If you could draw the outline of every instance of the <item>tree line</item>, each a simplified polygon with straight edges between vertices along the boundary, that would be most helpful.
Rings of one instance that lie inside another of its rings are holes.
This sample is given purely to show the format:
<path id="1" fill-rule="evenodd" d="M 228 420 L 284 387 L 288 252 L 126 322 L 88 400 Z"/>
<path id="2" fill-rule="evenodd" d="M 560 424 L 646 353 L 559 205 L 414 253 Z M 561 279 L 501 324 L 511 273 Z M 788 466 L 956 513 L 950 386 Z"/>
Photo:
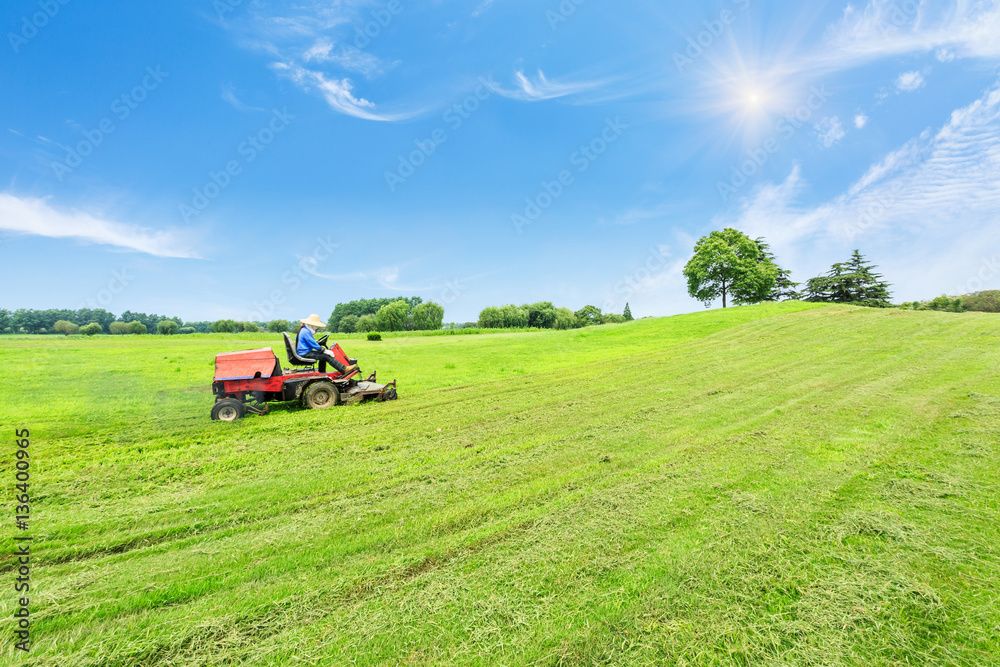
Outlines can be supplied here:
<path id="1" fill-rule="evenodd" d="M 996 313 L 1000 312 L 1000 290 L 987 290 L 954 297 L 943 295 L 930 300 L 907 302 L 902 303 L 900 308 L 916 310 L 928 310 L 960 313 L 965 312 L 985 312 Z"/>
<path id="2" fill-rule="evenodd" d="M 12 312 L 5 309 L 0 309 L 0 333 L 57 334 L 69 335 L 76 333 L 93 334 L 106 332 L 111 333 L 145 333 L 150 332 L 163 333 L 165 328 L 176 334 L 184 325 L 180 318 L 126 311 L 117 317 L 109 311 L 102 309 L 81 308 L 76 310 L 66 309 L 18 309 Z M 122 325 L 128 330 L 123 332 Z M 160 325 L 164 322 L 172 323 Z"/>
<path id="3" fill-rule="evenodd" d="M 525 328 L 554 329 L 570 329 L 596 325 L 627 322 L 633 319 L 629 306 L 626 302 L 623 314 L 603 313 L 597 306 L 587 305 L 576 312 L 564 307 L 555 307 L 552 302 L 538 302 L 532 304 L 496 306 L 490 306 L 483 309 L 479 316 L 478 327 L 486 329 Z"/>
<path id="4" fill-rule="evenodd" d="M 440 330 L 443 324 L 444 307 L 434 302 L 423 302 L 422 297 L 408 297 L 363 299 L 337 304 L 327 321 L 327 331 L 345 333 L 381 331 Z"/>

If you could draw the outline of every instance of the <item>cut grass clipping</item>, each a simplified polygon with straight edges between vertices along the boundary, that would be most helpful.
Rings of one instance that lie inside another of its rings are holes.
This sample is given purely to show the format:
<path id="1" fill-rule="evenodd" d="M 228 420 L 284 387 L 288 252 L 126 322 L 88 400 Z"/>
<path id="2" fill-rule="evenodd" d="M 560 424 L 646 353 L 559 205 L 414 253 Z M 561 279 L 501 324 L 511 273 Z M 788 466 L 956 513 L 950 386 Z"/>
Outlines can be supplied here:
<path id="1" fill-rule="evenodd" d="M 218 352 L 270 345 L 283 358 L 279 336 L 43 338 L 0 337 L 3 422 L 32 432 L 33 495 L 32 651 L 16 652 L 9 631 L 0 650 L 0 664 L 46 666 L 361 664 L 987 665 L 1000 663 L 1000 496 L 997 491 L 1000 420 L 1000 321 L 994 316 L 790 304 L 740 308 L 570 331 L 343 341 L 346 351 L 385 382 L 398 377 L 400 400 L 315 411 L 278 404 L 269 415 L 226 424 L 209 420 L 213 358 Z M 17 602 L 10 585 L 0 599 L 0 613 L 9 620 Z M 8 548 L 0 565 L 10 583 L 16 563 Z"/>

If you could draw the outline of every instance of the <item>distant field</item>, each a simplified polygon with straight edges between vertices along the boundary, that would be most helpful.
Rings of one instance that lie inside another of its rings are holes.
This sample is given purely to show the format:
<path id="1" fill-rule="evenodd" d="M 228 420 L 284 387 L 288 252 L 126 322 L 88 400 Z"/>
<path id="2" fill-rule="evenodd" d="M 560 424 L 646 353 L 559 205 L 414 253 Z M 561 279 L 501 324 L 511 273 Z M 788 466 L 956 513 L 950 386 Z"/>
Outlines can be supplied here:
<path id="1" fill-rule="evenodd" d="M 60 338 L 0 336 L 0 410 L 9 438 L 2 446 L 7 534 L 13 534 L 13 428 L 32 429 L 34 648 L 26 662 L 5 630 L 0 663 L 38 666 L 519 664 L 752 665 L 1000 665 L 1000 316 L 785 304 L 730 309 L 570 331 L 343 340 L 344 349 L 383 381 L 398 378 L 400 401 L 309 411 L 292 404 L 230 424 L 209 420 L 214 354 L 269 345 L 285 359 L 279 335 Z M 13 548 L 0 555 L 0 612 L 8 629 L 15 604 Z"/>

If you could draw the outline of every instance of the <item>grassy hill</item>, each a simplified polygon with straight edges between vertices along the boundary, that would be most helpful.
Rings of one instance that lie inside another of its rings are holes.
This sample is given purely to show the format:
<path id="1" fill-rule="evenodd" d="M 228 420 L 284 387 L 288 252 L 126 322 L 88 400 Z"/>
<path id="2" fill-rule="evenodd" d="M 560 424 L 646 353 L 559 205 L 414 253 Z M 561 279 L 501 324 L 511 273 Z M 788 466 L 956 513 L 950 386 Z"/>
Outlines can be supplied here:
<path id="1" fill-rule="evenodd" d="M 209 421 L 213 357 L 216 352 L 270 345 L 284 358 L 278 337 L 243 338 L 0 338 L 0 411 L 5 425 L 32 430 L 35 644 L 27 665 L 574 664 L 984 665 L 1000 663 L 1000 497 L 997 493 L 1000 403 L 1000 320 L 995 315 L 877 310 L 789 303 L 732 309 L 573 331 L 344 341 L 346 351 L 385 380 L 399 378 L 400 401 L 308 412 L 291 405 L 231 424 Z M 22 664 L 8 637 L 0 649 L 0 664 Z M 0 612 L 9 620 L 16 597 L 9 585 Z M 3 577 L 14 580 L 9 548 L 0 559 Z M 8 462 L 3 474 L 11 514 L 13 473 Z"/>

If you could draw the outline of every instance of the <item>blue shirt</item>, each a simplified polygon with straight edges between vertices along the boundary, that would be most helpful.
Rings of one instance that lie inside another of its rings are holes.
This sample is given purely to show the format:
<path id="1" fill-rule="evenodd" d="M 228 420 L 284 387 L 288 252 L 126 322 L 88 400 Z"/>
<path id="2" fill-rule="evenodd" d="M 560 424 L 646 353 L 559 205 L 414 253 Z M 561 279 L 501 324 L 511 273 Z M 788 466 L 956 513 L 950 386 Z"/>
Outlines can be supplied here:
<path id="1" fill-rule="evenodd" d="M 296 352 L 300 357 L 310 352 L 317 351 L 322 351 L 322 349 L 316 341 L 313 334 L 308 327 L 301 327 L 298 335 Z"/>

